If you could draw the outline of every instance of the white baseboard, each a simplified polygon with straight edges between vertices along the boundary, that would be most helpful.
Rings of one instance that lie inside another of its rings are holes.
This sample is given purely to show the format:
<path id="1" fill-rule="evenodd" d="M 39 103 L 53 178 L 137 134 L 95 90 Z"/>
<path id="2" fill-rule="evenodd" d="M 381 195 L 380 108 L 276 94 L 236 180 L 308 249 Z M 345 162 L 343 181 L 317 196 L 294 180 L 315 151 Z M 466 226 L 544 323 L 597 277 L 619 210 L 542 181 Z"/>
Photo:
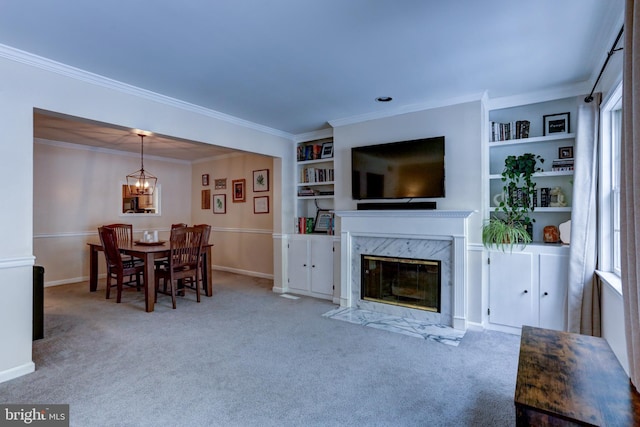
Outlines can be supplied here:
<path id="1" fill-rule="evenodd" d="M 8 381 L 30 373 L 35 372 L 35 364 L 31 360 L 31 362 L 0 372 L 0 383 Z"/>
<path id="2" fill-rule="evenodd" d="M 219 266 L 213 266 L 213 270 L 225 271 L 228 272 L 245 275 L 249 276 L 262 278 L 269 279 L 273 280 L 273 274 L 267 274 L 258 272 L 239 269 L 229 267 Z"/>
<path id="3" fill-rule="evenodd" d="M 63 279 L 55 281 L 45 281 L 44 287 L 50 287 L 63 285 L 82 282 L 89 281 L 89 276 L 81 276 L 79 277 Z M 106 278 L 106 273 L 98 274 L 98 280 Z"/>
<path id="4" fill-rule="evenodd" d="M 263 278 L 273 280 L 273 275 L 257 272 L 221 266 L 214 266 L 213 269 L 215 275 L 215 270 L 224 271 L 239 274 L 255 277 Z M 45 281 L 44 287 L 50 287 L 63 285 L 81 282 L 89 281 L 89 276 L 81 276 L 77 277 L 64 279 L 53 281 Z M 98 274 L 98 280 L 106 278 L 106 273 Z"/>
<path id="5" fill-rule="evenodd" d="M 483 324 L 482 323 L 470 322 L 468 320 L 467 325 L 467 330 L 469 330 L 481 332 L 485 330 L 485 328 Z"/>

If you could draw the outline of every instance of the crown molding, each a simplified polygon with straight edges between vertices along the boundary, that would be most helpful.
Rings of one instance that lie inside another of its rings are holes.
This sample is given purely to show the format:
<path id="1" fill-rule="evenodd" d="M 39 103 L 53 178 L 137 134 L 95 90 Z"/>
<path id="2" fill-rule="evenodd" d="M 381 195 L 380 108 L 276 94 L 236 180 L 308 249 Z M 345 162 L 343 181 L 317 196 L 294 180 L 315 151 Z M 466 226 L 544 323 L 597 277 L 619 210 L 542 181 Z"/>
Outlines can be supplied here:
<path id="1" fill-rule="evenodd" d="M 541 91 L 496 98 L 489 98 L 487 102 L 487 107 L 491 110 L 548 101 L 564 98 L 583 96 L 587 95 L 590 91 L 592 85 L 587 81 L 583 81 L 575 84 L 547 89 Z"/>
<path id="2" fill-rule="evenodd" d="M 327 128 L 305 133 L 299 134 L 294 135 L 294 142 L 298 143 L 299 142 L 311 141 L 320 139 L 329 138 L 333 137 L 333 128 Z"/>
<path id="3" fill-rule="evenodd" d="M 484 92 L 458 97 L 428 101 L 428 102 L 406 105 L 382 112 L 375 112 L 333 120 L 330 120 L 329 123 L 332 127 L 336 127 L 354 124 L 368 121 L 396 116 L 415 112 L 461 104 L 469 102 L 479 101 L 482 99 Z"/>
<path id="4" fill-rule="evenodd" d="M 110 89 L 156 102 L 180 109 L 220 120 L 243 127 L 291 140 L 295 138 L 293 134 L 255 123 L 233 116 L 163 95 L 118 81 L 68 65 L 5 45 L 0 44 L 0 57 L 62 75 L 70 78 Z"/>

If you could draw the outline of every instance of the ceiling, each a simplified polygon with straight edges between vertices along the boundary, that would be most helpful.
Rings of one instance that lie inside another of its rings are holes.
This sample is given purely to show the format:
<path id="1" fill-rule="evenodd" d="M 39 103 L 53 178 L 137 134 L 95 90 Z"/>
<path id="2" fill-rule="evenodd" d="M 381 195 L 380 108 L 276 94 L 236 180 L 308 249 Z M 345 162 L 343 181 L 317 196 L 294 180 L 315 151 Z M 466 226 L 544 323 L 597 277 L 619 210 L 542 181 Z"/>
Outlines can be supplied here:
<path id="1" fill-rule="evenodd" d="M 142 130 L 131 129 L 69 116 L 39 110 L 34 112 L 34 137 L 44 140 L 86 145 L 100 149 L 122 151 L 140 154 L 141 148 L 141 139 L 140 134 L 144 135 L 144 152 L 146 158 L 151 156 L 181 160 L 191 162 L 231 154 L 239 151 L 222 147 L 180 139 L 153 133 Z"/>
<path id="2" fill-rule="evenodd" d="M 485 92 L 493 98 L 582 84 L 591 87 L 620 28 L 624 0 L 539 0 L 530 2 L 507 0 L 399 0 L 186 0 L 112 0 L 106 1 L 66 0 L 62 3 L 49 0 L 3 0 L 0 9 L 0 44 L 8 46 L 125 83 L 293 135 L 320 130 L 333 123 L 373 115 L 382 115 L 452 100 L 478 99 Z M 59 127 L 64 124 L 59 117 L 39 120 L 37 124 Z M 105 128 L 98 128 L 94 139 L 107 139 Z M 56 131 L 44 128 L 35 133 L 48 137 Z M 381 95 L 394 98 L 388 103 L 375 102 Z"/>

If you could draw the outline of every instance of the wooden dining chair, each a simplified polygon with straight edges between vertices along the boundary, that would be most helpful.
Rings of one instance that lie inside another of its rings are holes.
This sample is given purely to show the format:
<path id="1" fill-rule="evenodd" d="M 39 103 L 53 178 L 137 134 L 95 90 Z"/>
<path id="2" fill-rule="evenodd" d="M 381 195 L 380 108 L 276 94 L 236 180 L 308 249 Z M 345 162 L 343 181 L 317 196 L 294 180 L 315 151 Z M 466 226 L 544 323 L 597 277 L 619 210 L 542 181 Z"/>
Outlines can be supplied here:
<path id="1" fill-rule="evenodd" d="M 133 228 L 132 224 L 122 223 L 106 224 L 104 226 L 115 230 L 118 245 L 121 246 L 133 243 Z M 143 261 L 131 256 L 126 255 L 122 257 L 123 263 L 125 267 L 130 267 L 143 265 Z M 132 276 L 130 276 L 128 281 L 123 282 L 126 285 L 131 286 L 134 284 L 134 280 Z M 140 289 L 140 285 L 135 281 L 138 292 Z"/>
<path id="2" fill-rule="evenodd" d="M 117 231 L 113 228 L 107 227 L 99 227 L 98 231 L 105 256 L 107 267 L 106 292 L 106 299 L 110 299 L 110 292 L 112 285 L 111 280 L 115 279 L 115 285 L 117 288 L 117 303 L 121 303 L 121 298 L 124 280 L 124 276 L 131 276 L 135 275 L 138 288 L 140 287 L 141 277 L 144 271 L 144 266 L 132 264 L 126 265 L 124 263 L 118 247 Z"/>
<path id="3" fill-rule="evenodd" d="M 178 281 L 198 283 L 200 279 L 200 261 L 202 250 L 204 228 L 200 227 L 183 227 L 172 229 L 170 237 L 170 248 L 167 268 L 163 268 L 156 271 L 155 278 L 155 297 L 156 303 L 158 294 L 160 281 L 162 279 L 166 285 L 168 282 L 171 293 L 173 309 L 176 309 L 176 294 L 178 285 Z M 200 302 L 200 290 L 198 286 L 195 287 L 197 302 Z M 189 287 L 186 286 L 182 288 L 183 291 Z"/>
<path id="4" fill-rule="evenodd" d="M 207 266 L 205 262 L 204 257 L 205 252 L 204 245 L 208 244 L 211 230 L 211 226 L 207 224 L 197 224 L 193 227 L 203 228 L 202 243 L 203 248 L 201 252 L 200 262 L 201 274 L 200 279 L 200 283 L 202 283 L 202 288 L 205 292 L 205 295 L 209 296 L 207 286 L 205 282 L 205 278 L 208 277 L 207 275 L 212 273 L 210 271 L 206 271 Z M 193 290 L 195 285 L 190 281 L 186 281 L 185 285 L 191 287 Z"/>
<path id="5" fill-rule="evenodd" d="M 166 268 L 168 265 L 168 258 L 164 257 L 155 260 L 154 263 L 156 269 Z M 187 227 L 189 225 L 185 223 L 175 223 L 171 225 L 171 229 Z M 166 292 L 166 282 L 165 285 L 164 291 Z"/>

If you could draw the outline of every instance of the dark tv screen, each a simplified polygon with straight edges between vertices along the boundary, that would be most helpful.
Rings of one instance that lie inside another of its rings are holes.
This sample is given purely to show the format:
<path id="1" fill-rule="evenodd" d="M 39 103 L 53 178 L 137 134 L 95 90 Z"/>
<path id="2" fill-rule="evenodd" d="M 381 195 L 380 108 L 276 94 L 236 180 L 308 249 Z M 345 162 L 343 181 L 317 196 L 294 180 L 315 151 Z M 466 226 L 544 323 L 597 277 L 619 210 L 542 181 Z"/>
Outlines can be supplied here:
<path id="1" fill-rule="evenodd" d="M 353 147 L 351 151 L 352 167 L 352 196 L 353 200 L 378 199 L 431 198 L 441 198 L 445 196 L 445 136 L 436 137 L 357 147 Z"/>

